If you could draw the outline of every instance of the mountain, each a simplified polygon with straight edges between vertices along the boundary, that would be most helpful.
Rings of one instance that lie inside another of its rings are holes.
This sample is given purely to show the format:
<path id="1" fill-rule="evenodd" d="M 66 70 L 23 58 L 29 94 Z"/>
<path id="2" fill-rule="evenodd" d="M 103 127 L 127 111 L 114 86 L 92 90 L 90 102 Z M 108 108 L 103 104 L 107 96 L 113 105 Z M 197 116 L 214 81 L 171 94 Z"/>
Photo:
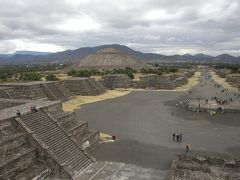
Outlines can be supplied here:
<path id="1" fill-rule="evenodd" d="M 31 55 L 35 56 L 42 55 L 47 55 L 52 53 L 48 52 L 45 52 L 31 51 L 16 51 L 15 54 L 16 56 L 16 54 L 21 55 Z"/>
<path id="2" fill-rule="evenodd" d="M 240 62 L 240 57 L 236 57 L 228 55 L 229 54 L 224 54 L 214 57 L 208 55 L 202 54 L 190 55 L 192 54 L 176 55 L 164 55 L 153 53 L 145 53 L 138 51 L 136 51 L 126 46 L 117 44 L 112 44 L 110 45 L 105 45 L 93 47 L 85 47 L 73 50 L 68 50 L 60 52 L 52 53 L 45 52 L 25 51 L 19 51 L 14 54 L 8 55 L 0 55 L 0 64 L 23 64 L 56 63 L 69 63 L 73 64 L 80 61 L 86 57 L 97 52 L 102 49 L 111 48 L 118 50 L 136 59 L 145 61 L 146 62 L 160 63 L 162 62 L 166 63 L 183 62 L 227 62 L 231 63 Z"/>
<path id="3" fill-rule="evenodd" d="M 140 60 L 137 59 L 133 56 L 129 55 L 126 53 L 118 49 L 114 48 L 103 48 L 105 49 L 101 49 L 94 53 L 89 55 L 84 58 L 79 60 L 78 62 L 78 66 L 81 67 L 139 67 L 144 65 L 146 63 L 144 63 Z"/>
<path id="4" fill-rule="evenodd" d="M 215 61 L 219 61 L 230 62 L 235 61 L 239 59 L 240 59 L 240 57 L 235 57 L 227 54 L 224 54 L 217 56 L 212 59 Z"/>

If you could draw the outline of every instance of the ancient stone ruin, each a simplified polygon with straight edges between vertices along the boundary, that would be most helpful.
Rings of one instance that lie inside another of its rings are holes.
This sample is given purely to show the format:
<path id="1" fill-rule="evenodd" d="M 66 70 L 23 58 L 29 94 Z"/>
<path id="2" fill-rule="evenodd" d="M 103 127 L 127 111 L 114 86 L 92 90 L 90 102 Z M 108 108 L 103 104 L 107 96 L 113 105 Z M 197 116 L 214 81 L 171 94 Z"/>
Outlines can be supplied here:
<path id="1" fill-rule="evenodd" d="M 127 75 L 108 75 L 103 77 L 102 83 L 91 78 L 74 78 L 58 82 L 54 81 L 44 82 L 40 81 L 32 82 L 16 82 L 0 84 L 0 175 L 0 179 L 34 179 L 56 178 L 79 179 L 83 172 L 96 161 L 88 152 L 89 149 L 98 143 L 100 134 L 99 131 L 89 130 L 87 121 L 81 120 L 77 120 L 74 112 L 64 112 L 62 109 L 62 102 L 68 100 L 71 96 L 78 95 L 85 95 L 92 96 L 104 93 L 106 88 L 112 89 L 115 88 L 125 88 L 132 87 L 132 81 Z M 142 88 L 154 87 L 159 89 L 163 80 L 157 84 L 155 79 L 153 80 L 148 80 L 147 85 Z M 159 81 L 158 75 L 156 80 Z"/>
<path id="2" fill-rule="evenodd" d="M 179 154 L 181 155 L 177 155 L 177 159 L 172 161 L 170 172 L 168 178 L 168 180 L 181 180 L 192 179 L 217 180 L 221 180 L 225 179 L 238 180 L 240 176 L 240 161 L 231 159 L 232 160 L 228 160 L 218 157 L 211 157 L 195 156 L 183 154 Z"/>
<path id="3" fill-rule="evenodd" d="M 105 92 L 105 87 L 103 87 L 103 85 L 97 81 L 96 81 L 92 78 L 86 78 L 76 77 L 74 78 L 68 79 L 64 81 L 64 85 L 67 90 L 68 88 L 70 92 L 75 95 L 80 95 L 93 96 L 101 94 Z"/>
<path id="4" fill-rule="evenodd" d="M 239 90 L 240 88 L 240 75 L 238 74 L 231 74 L 230 70 L 226 69 L 218 69 L 220 70 L 216 70 L 216 74 L 220 76 L 222 78 L 226 78 L 226 82 L 227 82 L 234 87 L 238 88 Z"/>
<path id="5" fill-rule="evenodd" d="M 0 96 L 2 98 L 20 99 L 37 100 L 35 99 L 48 100 L 59 100 L 64 101 L 66 100 L 70 97 L 65 93 L 57 86 L 57 82 L 49 82 L 35 81 L 33 82 L 16 82 L 0 84 L 0 90 L 2 89 L 2 91 L 0 91 Z"/>
<path id="6" fill-rule="evenodd" d="M 181 74 L 165 75 L 148 75 L 140 77 L 140 81 L 138 82 L 136 86 L 137 88 L 146 89 L 173 89 L 179 86 L 181 86 L 185 84 L 187 84 L 188 80 L 187 79 L 192 76 L 193 76 L 194 72 L 195 71 L 189 71 Z"/>
<path id="7" fill-rule="evenodd" d="M 0 112 L 0 145 L 1 143 L 0 150 L 0 179 L 43 179 L 47 177 L 76 179 L 81 175 L 82 171 L 96 160 L 86 152 L 84 144 L 87 140 L 90 146 L 91 146 L 98 142 L 100 132 L 88 130 L 88 123 L 84 121 L 76 121 L 74 112 L 63 112 L 61 106 L 61 102 L 57 101 L 22 100 L 12 100 L 0 99 L 0 104 L 1 108 Z M 30 111 L 30 105 L 35 105 L 37 110 L 33 112 Z M 3 106 L 7 106 L 9 108 L 2 108 Z M 20 114 L 18 116 L 17 113 L 19 109 Z"/>
<path id="8" fill-rule="evenodd" d="M 106 88 L 110 89 L 119 88 L 127 88 L 131 87 L 131 80 L 127 75 L 123 74 L 114 74 L 110 75 L 107 75 L 103 76 L 103 84 Z"/>

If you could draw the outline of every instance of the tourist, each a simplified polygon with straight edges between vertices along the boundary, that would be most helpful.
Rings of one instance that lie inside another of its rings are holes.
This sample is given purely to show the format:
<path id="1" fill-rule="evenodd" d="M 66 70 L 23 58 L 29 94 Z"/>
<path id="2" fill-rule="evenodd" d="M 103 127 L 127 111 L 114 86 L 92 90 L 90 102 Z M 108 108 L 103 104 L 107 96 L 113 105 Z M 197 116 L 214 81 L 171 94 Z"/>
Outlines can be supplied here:
<path id="1" fill-rule="evenodd" d="M 17 110 L 17 114 L 16 112 L 17 116 L 18 116 L 22 115 L 21 114 L 19 110 Z"/>
<path id="2" fill-rule="evenodd" d="M 37 109 L 35 105 L 33 105 L 33 111 L 36 112 L 37 112 Z"/>
<path id="3" fill-rule="evenodd" d="M 178 141 L 179 143 L 179 138 L 180 138 L 179 134 L 176 134 L 177 143 Z"/>
<path id="4" fill-rule="evenodd" d="M 174 113 L 172 111 L 172 117 Z"/>
<path id="5" fill-rule="evenodd" d="M 186 144 L 186 152 L 189 152 L 190 148 L 190 145 L 188 144 Z"/>
<path id="6" fill-rule="evenodd" d="M 32 106 L 31 104 L 30 108 L 31 112 L 37 112 L 37 109 L 35 105 Z"/>
<path id="7" fill-rule="evenodd" d="M 173 133 L 173 142 L 175 139 L 175 133 Z"/>
<path id="8" fill-rule="evenodd" d="M 182 133 L 180 133 L 179 136 L 179 141 L 182 142 Z"/>

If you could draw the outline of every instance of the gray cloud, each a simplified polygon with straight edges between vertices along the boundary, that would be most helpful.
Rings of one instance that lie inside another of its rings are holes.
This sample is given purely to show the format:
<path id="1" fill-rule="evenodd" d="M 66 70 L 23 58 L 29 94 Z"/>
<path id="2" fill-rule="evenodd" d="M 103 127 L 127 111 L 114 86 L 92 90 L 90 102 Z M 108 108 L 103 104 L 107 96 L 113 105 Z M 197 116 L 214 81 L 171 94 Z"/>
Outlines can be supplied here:
<path id="1" fill-rule="evenodd" d="M 213 55 L 224 53 L 229 53 L 233 55 L 240 55 L 240 4 L 239 0 L 205 0 L 199 1 L 183 0 L 122 0 L 36 0 L 2 0 L 0 3 L 0 53 L 5 53 L 25 49 L 34 50 L 57 51 L 70 48 L 72 49 L 84 46 L 93 46 L 114 43 L 124 44 L 141 51 L 148 52 L 156 52 L 165 54 L 190 53 L 207 53 Z"/>

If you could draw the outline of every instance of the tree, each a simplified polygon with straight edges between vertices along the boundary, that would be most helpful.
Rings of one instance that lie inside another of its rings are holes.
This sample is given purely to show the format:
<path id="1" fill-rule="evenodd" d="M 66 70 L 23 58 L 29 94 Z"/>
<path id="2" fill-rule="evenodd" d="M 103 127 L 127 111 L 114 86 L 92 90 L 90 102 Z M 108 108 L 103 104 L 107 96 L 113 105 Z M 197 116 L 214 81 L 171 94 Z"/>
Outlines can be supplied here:
<path id="1" fill-rule="evenodd" d="M 21 80 L 28 81 L 40 81 L 42 77 L 43 76 L 39 73 L 33 72 L 28 72 L 26 73 L 22 73 L 19 79 Z"/>
<path id="2" fill-rule="evenodd" d="M 47 81 L 55 81 L 60 80 L 55 76 L 57 75 L 50 73 L 52 74 L 49 74 L 45 77 Z"/>
<path id="3" fill-rule="evenodd" d="M 132 72 L 128 72 L 127 75 L 129 78 L 134 79 L 134 76 Z"/>

